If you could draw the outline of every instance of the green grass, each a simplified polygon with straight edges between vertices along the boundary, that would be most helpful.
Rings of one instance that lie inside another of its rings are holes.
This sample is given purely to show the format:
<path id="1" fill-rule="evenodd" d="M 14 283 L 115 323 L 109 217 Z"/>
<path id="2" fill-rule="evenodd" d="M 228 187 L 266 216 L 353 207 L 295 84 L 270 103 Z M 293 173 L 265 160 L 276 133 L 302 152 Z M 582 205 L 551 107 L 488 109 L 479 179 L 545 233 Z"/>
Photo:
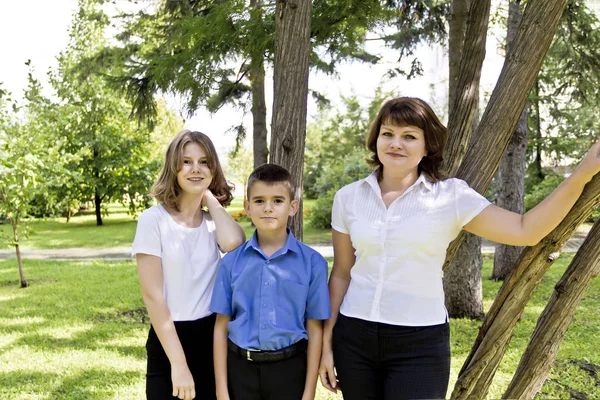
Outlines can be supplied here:
<path id="1" fill-rule="evenodd" d="M 21 240 L 21 248 L 26 249 L 97 248 L 127 247 L 131 246 L 135 233 L 137 221 L 131 216 L 127 214 L 127 210 L 123 207 L 118 205 L 110 205 L 108 216 L 103 217 L 104 226 L 96 226 L 95 213 L 91 212 L 76 215 L 67 223 L 65 218 L 35 219 L 25 222 L 30 231 L 29 236 Z M 331 229 L 316 229 L 305 224 L 304 237 L 304 242 L 311 244 L 329 242 L 331 238 Z M 2 234 L 12 236 L 11 226 L 7 224 L 0 224 L 0 248 L 7 248 L 7 241 L 2 238 Z M 236 198 L 227 210 L 231 213 L 243 210 L 243 198 Z M 249 222 L 241 223 L 248 239 L 254 230 L 254 229 Z M 311 205 L 311 200 L 306 203 Z"/>
<path id="2" fill-rule="evenodd" d="M 18 274 L 14 260 L 2 260 L 0 264 L 0 399 L 43 399 L 88 400 L 144 398 L 145 344 L 148 322 L 140 294 L 134 262 L 65 262 L 24 260 L 24 269 L 31 286 L 25 289 L 18 289 Z M 585 393 L 589 399 L 600 398 L 600 381 L 581 368 L 584 363 L 600 365 L 600 282 L 597 278 L 586 295 L 562 344 L 558 360 L 538 399 L 571 398 L 569 390 Z M 538 317 L 570 260 L 570 256 L 562 256 L 550 270 L 528 305 L 493 384 L 489 398 L 499 398 L 508 384 Z M 480 323 L 468 320 L 453 320 L 451 324 L 452 336 L 452 363 L 451 388 L 458 372 L 472 345 Z M 488 309 L 501 283 L 484 280 L 485 308 Z M 340 400 L 341 396 L 330 395 L 319 384 L 317 400 Z M 487 259 L 484 268 L 484 277 L 491 275 L 491 261 Z"/>

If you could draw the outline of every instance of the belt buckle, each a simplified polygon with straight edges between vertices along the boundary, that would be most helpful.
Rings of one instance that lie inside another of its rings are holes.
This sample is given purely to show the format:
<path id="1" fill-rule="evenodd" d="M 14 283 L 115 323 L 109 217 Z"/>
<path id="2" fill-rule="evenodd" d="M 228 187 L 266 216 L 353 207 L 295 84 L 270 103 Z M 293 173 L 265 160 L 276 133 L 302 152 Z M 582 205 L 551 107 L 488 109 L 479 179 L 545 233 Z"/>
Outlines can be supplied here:
<path id="1" fill-rule="evenodd" d="M 250 350 L 246 350 L 246 356 L 248 361 L 252 361 L 251 354 Z"/>

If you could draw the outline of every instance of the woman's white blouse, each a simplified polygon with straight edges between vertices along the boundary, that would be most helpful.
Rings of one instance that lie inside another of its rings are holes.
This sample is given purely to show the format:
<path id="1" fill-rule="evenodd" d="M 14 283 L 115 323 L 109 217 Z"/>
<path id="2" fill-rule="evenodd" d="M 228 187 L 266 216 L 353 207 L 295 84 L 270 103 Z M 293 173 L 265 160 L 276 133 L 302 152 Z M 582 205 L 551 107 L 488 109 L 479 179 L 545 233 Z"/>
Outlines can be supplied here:
<path id="1" fill-rule="evenodd" d="M 461 180 L 454 178 L 432 183 L 423 175 L 386 209 L 375 173 L 367 177 L 342 188 L 335 194 L 332 212 L 332 227 L 337 231 L 349 235 L 355 250 L 356 261 L 352 268 L 350 284 L 339 311 L 346 316 L 389 324 L 408 326 L 424 326 L 440 324 L 446 321 L 447 313 L 445 308 L 442 278 L 442 268 L 449 243 L 456 238 L 462 227 L 491 203 Z"/>

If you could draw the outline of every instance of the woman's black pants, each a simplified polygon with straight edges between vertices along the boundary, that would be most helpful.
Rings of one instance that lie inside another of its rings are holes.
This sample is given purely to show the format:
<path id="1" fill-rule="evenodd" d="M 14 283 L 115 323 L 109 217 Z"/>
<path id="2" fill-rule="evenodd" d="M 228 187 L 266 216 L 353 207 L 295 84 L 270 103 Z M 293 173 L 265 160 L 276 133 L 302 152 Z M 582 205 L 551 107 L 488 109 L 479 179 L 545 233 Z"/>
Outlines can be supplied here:
<path id="1" fill-rule="evenodd" d="M 216 314 L 193 321 L 175 321 L 175 327 L 186 357 L 186 361 L 194 379 L 196 395 L 196 400 L 216 400 L 213 360 L 213 334 Z M 171 395 L 173 391 L 171 376 L 171 367 L 167 356 L 152 326 L 151 325 L 146 345 L 147 353 L 146 396 L 148 400 L 154 400 L 177 399 Z"/>
<path id="2" fill-rule="evenodd" d="M 344 400 L 391 400 L 414 399 L 445 399 L 448 387 L 450 368 L 449 324 L 419 327 L 399 326 L 373 322 L 352 318 L 339 314 L 333 333 L 333 348 L 335 368 Z"/>

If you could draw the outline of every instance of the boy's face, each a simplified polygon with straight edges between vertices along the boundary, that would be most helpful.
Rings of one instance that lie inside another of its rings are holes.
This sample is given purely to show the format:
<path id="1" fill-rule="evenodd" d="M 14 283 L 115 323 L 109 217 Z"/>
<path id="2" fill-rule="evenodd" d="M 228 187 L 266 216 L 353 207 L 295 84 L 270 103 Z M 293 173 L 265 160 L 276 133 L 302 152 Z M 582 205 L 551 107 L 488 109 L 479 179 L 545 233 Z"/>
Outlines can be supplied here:
<path id="1" fill-rule="evenodd" d="M 287 225 L 288 217 L 295 215 L 298 209 L 299 203 L 297 200 L 291 200 L 289 192 L 286 186 L 282 184 L 268 184 L 257 180 L 251 187 L 249 195 L 249 199 L 245 201 L 244 206 L 246 212 L 256 227 L 259 232 L 264 231 L 268 231 L 285 230 Z"/>

